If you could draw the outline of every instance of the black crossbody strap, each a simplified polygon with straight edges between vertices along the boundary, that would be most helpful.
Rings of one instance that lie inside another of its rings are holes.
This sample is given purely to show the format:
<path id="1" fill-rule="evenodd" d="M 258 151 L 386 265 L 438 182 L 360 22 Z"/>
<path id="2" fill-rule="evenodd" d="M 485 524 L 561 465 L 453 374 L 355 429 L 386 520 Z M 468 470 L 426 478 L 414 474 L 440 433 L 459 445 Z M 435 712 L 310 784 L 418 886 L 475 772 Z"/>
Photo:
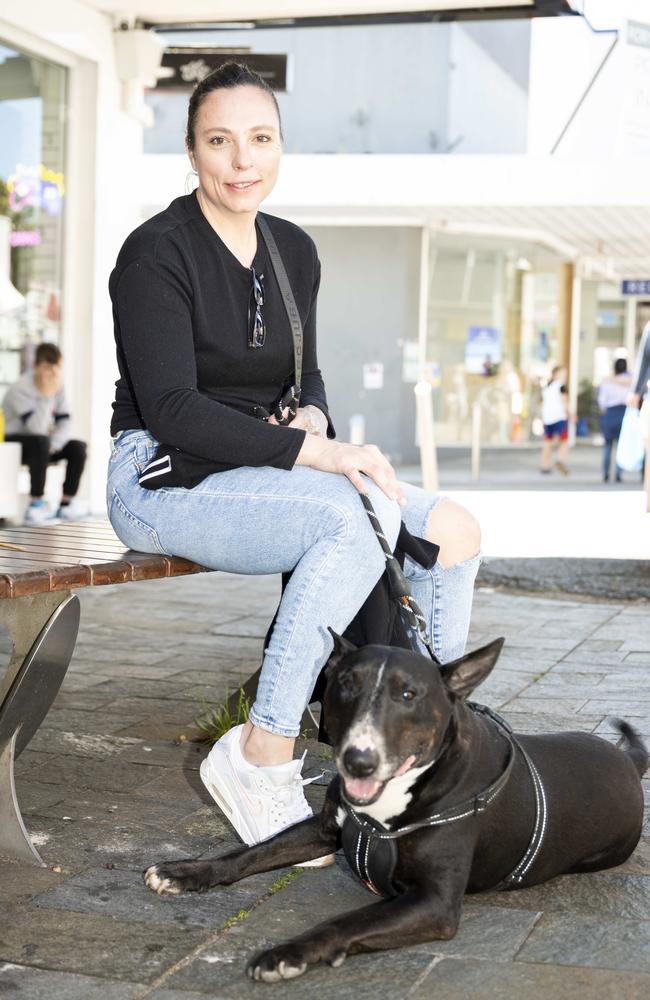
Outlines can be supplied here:
<path id="1" fill-rule="evenodd" d="M 303 355 L 303 330 L 300 317 L 283 261 L 274 238 L 267 222 L 262 215 L 258 213 L 256 221 L 267 248 L 276 279 L 281 292 L 292 332 L 294 353 L 294 365 L 295 383 L 290 391 L 297 407 L 300 398 Z"/>

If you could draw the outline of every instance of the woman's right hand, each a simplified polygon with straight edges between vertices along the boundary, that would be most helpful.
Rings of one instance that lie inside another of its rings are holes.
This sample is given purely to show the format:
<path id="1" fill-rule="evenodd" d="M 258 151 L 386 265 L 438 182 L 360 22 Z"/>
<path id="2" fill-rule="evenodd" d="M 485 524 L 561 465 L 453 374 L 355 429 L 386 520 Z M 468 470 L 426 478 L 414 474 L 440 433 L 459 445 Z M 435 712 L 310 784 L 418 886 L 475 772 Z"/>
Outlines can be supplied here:
<path id="1" fill-rule="evenodd" d="M 347 443 L 328 441 L 311 435 L 307 435 L 295 464 L 308 466 L 322 471 L 345 475 L 360 493 L 367 494 L 367 486 L 362 477 L 362 473 L 371 478 L 389 498 L 405 506 L 406 499 L 397 480 L 395 471 L 389 461 L 375 445 L 356 446 Z"/>

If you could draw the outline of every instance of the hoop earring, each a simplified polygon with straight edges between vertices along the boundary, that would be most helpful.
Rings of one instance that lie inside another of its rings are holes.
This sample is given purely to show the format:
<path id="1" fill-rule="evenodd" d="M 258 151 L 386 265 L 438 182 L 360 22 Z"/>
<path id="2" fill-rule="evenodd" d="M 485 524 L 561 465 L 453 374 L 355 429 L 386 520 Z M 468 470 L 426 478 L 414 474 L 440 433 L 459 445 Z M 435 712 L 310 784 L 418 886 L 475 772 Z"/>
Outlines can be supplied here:
<path id="1" fill-rule="evenodd" d="M 192 170 L 187 173 L 185 181 L 185 195 L 191 194 L 198 186 L 198 171 Z"/>

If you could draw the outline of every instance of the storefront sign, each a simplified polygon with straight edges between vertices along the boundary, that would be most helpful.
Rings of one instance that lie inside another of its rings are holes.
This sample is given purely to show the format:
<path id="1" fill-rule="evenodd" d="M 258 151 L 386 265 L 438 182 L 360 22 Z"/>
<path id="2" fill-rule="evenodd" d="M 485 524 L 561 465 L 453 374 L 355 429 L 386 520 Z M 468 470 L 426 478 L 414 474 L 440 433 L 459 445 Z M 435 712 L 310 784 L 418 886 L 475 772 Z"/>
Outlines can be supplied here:
<path id="1" fill-rule="evenodd" d="M 628 21 L 627 28 L 627 42 L 628 44 L 646 48 L 650 48 L 650 25 L 634 21 Z"/>
<path id="2" fill-rule="evenodd" d="M 469 373 L 478 374 L 491 374 L 493 367 L 501 361 L 501 331 L 495 327 L 487 327 L 471 326 L 468 330 L 465 352 L 465 368 Z"/>
<path id="3" fill-rule="evenodd" d="M 226 51 L 222 49 L 174 48 L 165 51 L 162 61 L 162 68 L 171 71 L 169 75 L 157 80 L 157 89 L 190 89 L 212 72 L 227 62 L 234 61 L 241 62 L 259 74 L 274 91 L 287 91 L 287 55 L 278 53 L 268 54 L 253 53 L 246 51 Z"/>
<path id="4" fill-rule="evenodd" d="M 638 279 L 634 280 L 623 280 L 621 284 L 621 295 L 638 296 L 650 296 L 650 279 Z"/>

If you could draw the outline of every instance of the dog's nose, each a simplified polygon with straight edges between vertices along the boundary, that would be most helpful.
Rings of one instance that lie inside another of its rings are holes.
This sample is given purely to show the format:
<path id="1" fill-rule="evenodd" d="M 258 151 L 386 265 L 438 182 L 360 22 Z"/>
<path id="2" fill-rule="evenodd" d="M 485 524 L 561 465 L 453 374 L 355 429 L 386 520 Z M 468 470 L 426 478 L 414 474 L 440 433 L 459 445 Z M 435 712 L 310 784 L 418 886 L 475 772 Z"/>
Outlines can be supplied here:
<path id="1" fill-rule="evenodd" d="M 343 757 L 343 762 L 346 769 L 349 774 L 354 777 L 369 777 L 376 769 L 379 762 L 378 754 L 372 749 L 362 749 L 352 746 L 347 749 Z"/>

